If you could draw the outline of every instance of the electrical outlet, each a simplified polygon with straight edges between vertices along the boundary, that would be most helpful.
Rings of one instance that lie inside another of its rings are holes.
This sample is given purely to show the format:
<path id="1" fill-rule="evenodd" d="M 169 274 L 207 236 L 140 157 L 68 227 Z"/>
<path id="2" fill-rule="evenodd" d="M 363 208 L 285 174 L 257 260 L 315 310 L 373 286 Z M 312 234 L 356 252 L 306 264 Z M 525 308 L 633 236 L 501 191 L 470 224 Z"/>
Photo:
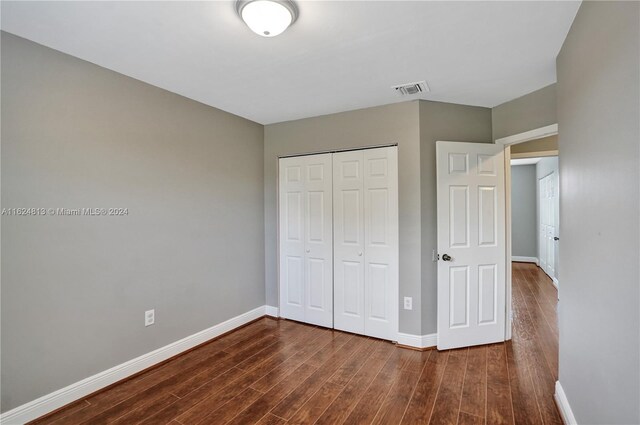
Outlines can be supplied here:
<path id="1" fill-rule="evenodd" d="M 412 298 L 410 297 L 404 297 L 404 309 L 407 310 L 412 310 Z"/>
<path id="2" fill-rule="evenodd" d="M 145 327 L 149 326 L 154 324 L 155 320 L 155 310 L 153 309 L 151 310 L 145 311 Z"/>

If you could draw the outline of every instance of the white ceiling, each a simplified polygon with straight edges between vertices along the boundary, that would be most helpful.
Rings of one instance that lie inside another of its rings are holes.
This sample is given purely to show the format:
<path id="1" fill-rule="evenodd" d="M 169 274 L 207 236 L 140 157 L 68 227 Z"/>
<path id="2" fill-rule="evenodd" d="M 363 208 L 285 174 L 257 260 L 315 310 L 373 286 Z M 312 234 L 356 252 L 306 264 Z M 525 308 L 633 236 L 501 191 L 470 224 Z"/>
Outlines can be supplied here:
<path id="1" fill-rule="evenodd" d="M 390 86 L 402 83 L 426 80 L 432 91 L 418 98 L 456 103 L 492 107 L 555 82 L 555 60 L 580 4 L 576 1 L 528 2 L 312 1 L 299 1 L 300 17 L 284 34 L 273 38 L 260 37 L 251 32 L 235 14 L 234 3 L 229 1 L 207 2 L 19 2 L 1 1 L 1 26 L 4 30 L 157 86 L 264 124 L 408 100 L 396 94 Z"/>

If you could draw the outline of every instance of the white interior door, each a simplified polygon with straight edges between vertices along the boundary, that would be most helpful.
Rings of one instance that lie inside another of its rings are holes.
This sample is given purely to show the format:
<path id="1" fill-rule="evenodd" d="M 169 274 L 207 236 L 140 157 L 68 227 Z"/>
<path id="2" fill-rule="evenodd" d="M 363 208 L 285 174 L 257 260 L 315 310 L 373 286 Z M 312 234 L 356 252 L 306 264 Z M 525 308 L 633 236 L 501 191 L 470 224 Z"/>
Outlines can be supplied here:
<path id="1" fill-rule="evenodd" d="M 546 193 L 547 180 L 544 178 L 540 178 L 538 186 L 538 206 L 539 214 L 538 212 L 539 222 L 538 228 L 539 236 L 539 245 L 538 243 L 539 251 L 539 264 L 542 269 L 547 272 L 548 247 L 547 240 L 546 216 L 548 212 L 547 210 Z"/>
<path id="2" fill-rule="evenodd" d="M 438 349 L 448 349 L 503 341 L 505 336 L 505 274 L 506 268 L 504 156 L 502 146 L 492 144 L 449 142 L 437 142 L 437 202 L 438 250 L 440 258 L 438 264 Z"/>
<path id="3" fill-rule="evenodd" d="M 549 208 L 548 233 L 548 255 L 549 275 L 552 279 L 556 277 L 556 243 L 557 227 L 556 218 L 558 215 L 556 209 L 558 204 L 555 199 L 558 195 L 558 184 L 557 173 L 553 173 L 548 176 L 549 184 L 547 191 Z"/>
<path id="4" fill-rule="evenodd" d="M 334 154 L 334 288 L 335 328 L 390 340 L 397 339 L 398 295 L 398 212 L 397 147 L 390 147 L 338 153 Z"/>
<path id="5" fill-rule="evenodd" d="M 361 334 L 365 334 L 365 286 L 364 253 L 365 249 L 364 200 L 364 158 L 363 151 L 354 151 L 335 153 L 333 157 L 334 209 L 334 325 L 336 329 Z"/>
<path id="6" fill-rule="evenodd" d="M 333 327 L 333 296 L 332 187 L 332 162 L 331 153 L 281 159 L 279 172 L 280 256 L 280 313 L 282 317 L 328 327 Z"/>
<path id="7" fill-rule="evenodd" d="M 556 208 L 557 204 L 556 199 L 558 195 L 557 180 L 556 173 L 551 173 L 539 180 L 539 224 L 540 241 L 539 248 L 539 256 L 540 266 L 550 278 L 554 278 L 556 273 L 555 267 L 557 226 L 556 219 L 557 215 Z"/>

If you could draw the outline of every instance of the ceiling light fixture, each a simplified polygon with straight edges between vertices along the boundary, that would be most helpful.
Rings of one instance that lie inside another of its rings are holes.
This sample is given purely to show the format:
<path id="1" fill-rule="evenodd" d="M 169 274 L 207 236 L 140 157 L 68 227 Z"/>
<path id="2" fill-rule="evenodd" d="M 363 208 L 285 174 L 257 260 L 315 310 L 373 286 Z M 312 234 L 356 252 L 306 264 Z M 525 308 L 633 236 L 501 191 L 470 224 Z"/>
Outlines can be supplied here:
<path id="1" fill-rule="evenodd" d="M 238 14 L 251 30 L 257 34 L 266 37 L 273 37 L 278 35 L 285 31 L 298 17 L 298 11 L 296 5 L 291 0 L 236 0 L 236 10 Z"/>

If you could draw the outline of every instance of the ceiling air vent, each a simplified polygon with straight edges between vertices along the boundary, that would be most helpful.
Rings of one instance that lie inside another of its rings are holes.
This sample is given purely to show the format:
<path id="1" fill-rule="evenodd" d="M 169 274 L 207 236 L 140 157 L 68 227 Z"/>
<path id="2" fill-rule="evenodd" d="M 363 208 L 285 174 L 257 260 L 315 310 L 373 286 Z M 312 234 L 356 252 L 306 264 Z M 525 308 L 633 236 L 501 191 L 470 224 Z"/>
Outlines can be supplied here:
<path id="1" fill-rule="evenodd" d="M 396 92 L 402 95 L 414 95 L 424 93 L 429 91 L 429 87 L 427 85 L 425 81 L 419 81 L 421 82 L 408 83 L 395 86 L 392 87 Z"/>

